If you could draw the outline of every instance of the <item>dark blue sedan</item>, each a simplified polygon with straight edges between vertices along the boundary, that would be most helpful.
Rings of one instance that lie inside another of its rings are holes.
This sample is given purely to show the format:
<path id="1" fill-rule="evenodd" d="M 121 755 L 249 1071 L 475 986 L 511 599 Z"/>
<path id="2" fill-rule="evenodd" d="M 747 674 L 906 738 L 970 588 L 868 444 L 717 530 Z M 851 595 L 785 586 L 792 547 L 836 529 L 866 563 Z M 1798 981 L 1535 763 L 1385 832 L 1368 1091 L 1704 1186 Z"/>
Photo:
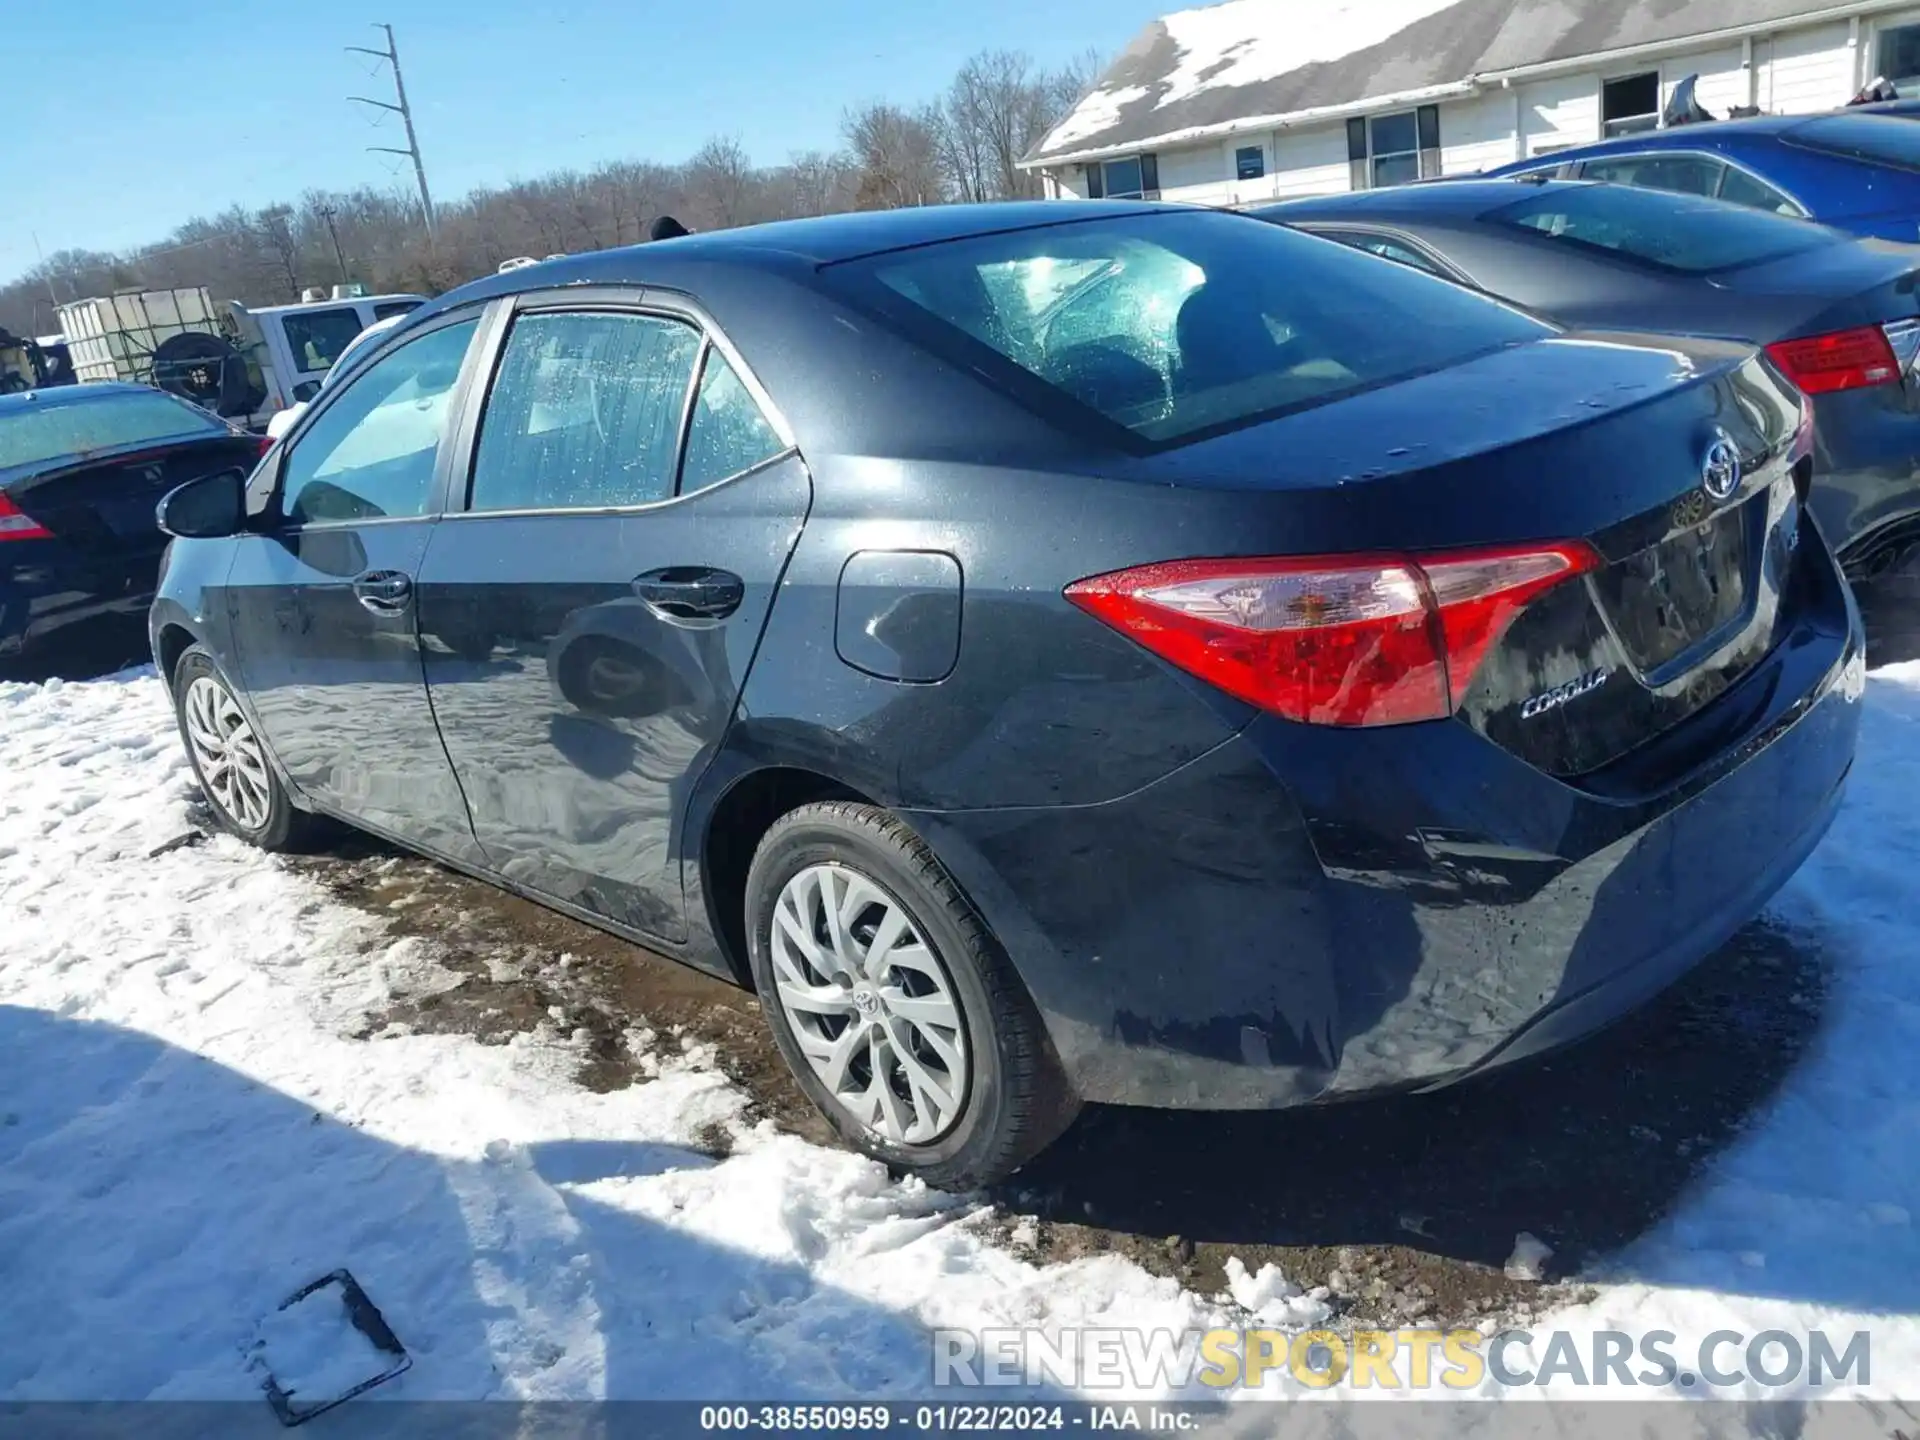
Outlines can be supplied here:
<path id="1" fill-rule="evenodd" d="M 1813 220 L 1859 235 L 1910 242 L 1920 241 L 1920 127 L 1907 119 L 1849 111 L 1815 116 L 1775 116 L 1681 126 L 1567 150 L 1489 172 L 1496 176 L 1532 175 L 1597 180 L 1710 197 Z"/>
<path id="2" fill-rule="evenodd" d="M 320 816 L 347 822 L 755 990 L 799 1088 L 848 1142 L 933 1184 L 970 1188 L 1006 1176 L 1060 1132 L 1082 1102 L 1225 1109 L 1292 1105 L 1445 1082 L 1567 1043 L 1650 998 L 1752 918 L 1820 840 L 1852 765 L 1864 682 L 1858 614 L 1804 497 L 1815 439 L 1799 393 L 1750 343 L 1567 332 L 1490 297 L 1277 225 L 1219 212 L 1103 201 L 877 212 L 696 235 L 510 270 L 428 304 L 315 401 L 254 473 L 185 484 L 162 503 L 174 545 L 149 619 L 154 653 L 215 824 L 267 850 L 294 846 Z"/>
<path id="3" fill-rule="evenodd" d="M 150 602 L 165 538 L 155 524 L 155 506 L 167 491 L 186 481 L 227 469 L 251 469 L 264 443 L 181 399 L 139 384 L 89 384 L 0 396 L 0 659 L 13 659 L 76 622 L 110 614 L 140 615 Z"/>

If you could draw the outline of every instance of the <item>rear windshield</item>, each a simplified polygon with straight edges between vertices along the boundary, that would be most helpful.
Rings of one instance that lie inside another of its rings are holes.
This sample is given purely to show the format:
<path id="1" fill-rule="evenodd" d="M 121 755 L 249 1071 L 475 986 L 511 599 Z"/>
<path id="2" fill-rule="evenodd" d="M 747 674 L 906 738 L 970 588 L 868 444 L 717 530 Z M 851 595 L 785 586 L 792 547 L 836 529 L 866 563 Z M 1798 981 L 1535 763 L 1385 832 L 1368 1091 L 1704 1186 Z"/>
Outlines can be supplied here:
<path id="1" fill-rule="evenodd" d="M 1883 115 L 1842 115 L 1816 118 L 1793 128 L 1784 135 L 1789 143 L 1806 149 L 1920 171 L 1920 126 L 1911 121 Z"/>
<path id="2" fill-rule="evenodd" d="M 0 407 L 0 469 L 35 464 L 85 452 L 222 431 L 224 427 L 205 412 L 162 392 L 132 392 L 70 401 L 48 398 L 48 391 L 33 400 Z"/>
<path id="3" fill-rule="evenodd" d="M 973 342 L 1018 367 L 1008 378 L 1019 389 L 1021 371 L 1151 442 L 1167 442 L 1306 406 L 1553 333 L 1548 327 L 1492 300 L 1404 267 L 1259 220 L 1226 214 L 1179 211 L 1079 222 L 938 244 L 834 267 L 867 302 L 904 320 L 936 349 L 947 338 Z"/>
<path id="4" fill-rule="evenodd" d="M 1569 245 L 1608 252 L 1666 270 L 1697 275 L 1738 268 L 1833 244 L 1839 237 L 1833 232 L 1811 223 L 1721 201 L 1621 185 L 1594 184 L 1557 187 L 1488 214 L 1486 220 L 1525 229 Z"/>

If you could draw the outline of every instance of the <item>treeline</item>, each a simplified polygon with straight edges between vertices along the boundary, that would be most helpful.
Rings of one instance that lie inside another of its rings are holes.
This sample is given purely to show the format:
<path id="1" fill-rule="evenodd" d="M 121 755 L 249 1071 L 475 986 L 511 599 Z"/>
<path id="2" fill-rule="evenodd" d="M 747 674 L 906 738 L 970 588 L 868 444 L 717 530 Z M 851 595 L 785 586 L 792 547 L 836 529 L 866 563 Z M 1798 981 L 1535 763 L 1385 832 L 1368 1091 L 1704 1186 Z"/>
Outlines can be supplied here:
<path id="1" fill-rule="evenodd" d="M 293 202 L 196 218 L 150 246 L 123 255 L 65 249 L 0 291 L 0 326 L 26 335 L 57 330 L 50 294 L 64 301 L 122 289 L 207 285 L 216 300 L 261 305 L 297 300 L 303 288 L 352 281 L 380 291 L 437 292 L 493 271 L 509 258 L 589 251 L 641 241 L 655 217 L 669 213 L 697 231 L 845 211 L 1038 196 L 1038 180 L 1017 170 L 1016 162 L 1091 86 L 1101 67 L 1091 54 L 1057 71 L 1044 70 L 1019 51 L 989 51 L 968 60 L 939 99 L 915 108 L 875 101 L 845 113 L 839 150 L 795 154 L 779 165 L 757 166 L 736 139 L 716 137 L 683 163 L 619 160 L 587 172 L 561 171 L 439 205 L 431 240 L 411 190 L 364 188 L 344 193 L 310 192 Z"/>

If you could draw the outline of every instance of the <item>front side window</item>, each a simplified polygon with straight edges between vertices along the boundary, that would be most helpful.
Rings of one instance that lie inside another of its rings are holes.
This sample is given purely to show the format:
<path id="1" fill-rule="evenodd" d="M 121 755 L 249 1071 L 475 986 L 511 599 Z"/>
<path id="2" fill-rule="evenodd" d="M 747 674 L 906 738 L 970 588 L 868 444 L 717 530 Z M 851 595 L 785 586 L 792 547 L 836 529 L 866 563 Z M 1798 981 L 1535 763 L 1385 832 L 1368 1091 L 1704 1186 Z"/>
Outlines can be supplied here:
<path id="1" fill-rule="evenodd" d="M 1718 162 L 1702 156 L 1679 154 L 1655 154 L 1588 161 L 1581 169 L 1581 178 L 1683 194 L 1711 196 L 1718 191 L 1725 168 Z"/>
<path id="2" fill-rule="evenodd" d="M 787 449 L 738 375 L 718 349 L 709 347 L 696 395 L 682 467 L 680 494 L 701 490 L 755 467 Z"/>
<path id="3" fill-rule="evenodd" d="M 285 335 L 296 364 L 303 374 L 328 370 L 364 327 L 357 311 L 350 308 L 338 309 L 286 314 L 282 320 Z"/>
<path id="4" fill-rule="evenodd" d="M 126 446 L 197 435 L 221 433 L 225 428 L 207 412 L 161 391 L 132 391 L 97 397 L 83 389 L 72 392 L 77 398 L 63 401 L 61 389 L 40 392 L 36 400 L 0 410 L 0 470 Z"/>
<path id="5" fill-rule="evenodd" d="M 1521 228 L 1559 242 L 1607 252 L 1659 268 L 1691 274 L 1715 272 L 1760 263 L 1835 243 L 1841 237 L 1826 228 L 1719 201 L 1625 187 L 1596 185 L 1568 187 L 1489 213 L 1487 221 Z"/>
<path id="6" fill-rule="evenodd" d="M 1612 138 L 1649 132 L 1660 128 L 1661 86 L 1659 72 L 1652 71 L 1605 81 L 1602 86 L 1602 130 L 1604 138 Z"/>
<path id="7" fill-rule="evenodd" d="M 1332 400 L 1355 391 L 1553 333 L 1550 328 L 1487 298 L 1283 228 L 1227 214 L 1182 212 L 1058 225 L 946 243 L 831 266 L 826 274 L 917 337 L 1044 409 L 1061 402 L 1093 411 L 1151 443 L 1163 443 Z"/>
<path id="8" fill-rule="evenodd" d="M 673 493 L 675 456 L 702 337 L 691 325 L 665 317 L 609 312 L 528 314 L 514 321 L 481 423 L 471 482 L 470 509 L 477 511 L 580 509 L 632 506 L 665 500 Z"/>
<path id="9" fill-rule="evenodd" d="M 286 522 L 296 524 L 420 516 L 430 499 L 438 454 L 447 434 L 453 397 L 467 351 L 479 325 L 475 318 L 430 331 L 392 351 L 343 383 L 334 400 L 299 437 L 283 460 L 279 511 Z"/>

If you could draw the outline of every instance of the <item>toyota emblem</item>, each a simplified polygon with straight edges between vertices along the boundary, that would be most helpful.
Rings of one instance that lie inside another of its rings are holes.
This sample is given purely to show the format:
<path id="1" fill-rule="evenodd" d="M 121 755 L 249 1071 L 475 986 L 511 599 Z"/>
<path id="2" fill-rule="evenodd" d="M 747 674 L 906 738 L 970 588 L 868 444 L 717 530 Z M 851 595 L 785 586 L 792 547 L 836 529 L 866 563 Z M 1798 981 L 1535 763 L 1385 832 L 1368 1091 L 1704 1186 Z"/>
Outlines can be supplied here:
<path id="1" fill-rule="evenodd" d="M 1713 501 L 1726 501 L 1739 487 L 1743 475 L 1739 452 L 1733 441 L 1723 432 L 1719 432 L 1708 448 L 1702 461 L 1702 488 Z"/>

